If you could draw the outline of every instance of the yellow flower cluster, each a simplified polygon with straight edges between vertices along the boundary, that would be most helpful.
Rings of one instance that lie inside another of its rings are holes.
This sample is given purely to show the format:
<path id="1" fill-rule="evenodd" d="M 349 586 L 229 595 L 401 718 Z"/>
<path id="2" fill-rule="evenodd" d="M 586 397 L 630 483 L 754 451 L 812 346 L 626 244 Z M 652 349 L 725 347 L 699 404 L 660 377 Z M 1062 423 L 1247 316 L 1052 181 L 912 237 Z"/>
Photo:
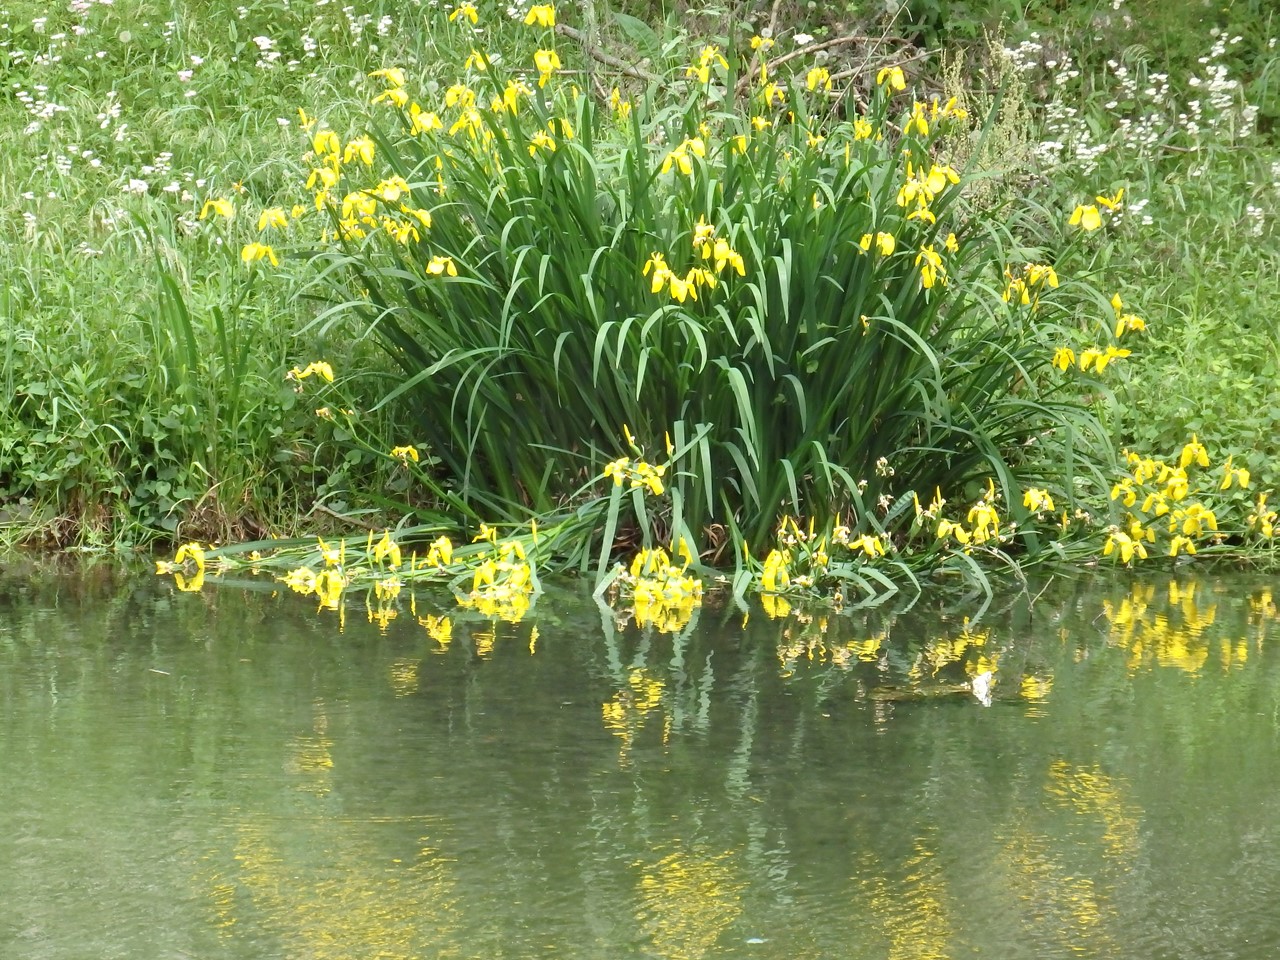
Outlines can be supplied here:
<path id="1" fill-rule="evenodd" d="M 531 6 L 523 21 L 525 25 L 534 25 L 545 28 L 551 28 L 555 26 L 556 20 L 554 6 L 550 4 L 536 4 Z"/>
<path id="2" fill-rule="evenodd" d="M 1099 373 L 1103 372 L 1112 361 L 1129 357 L 1133 351 L 1115 344 L 1111 344 L 1104 348 L 1090 347 L 1083 350 L 1078 357 L 1073 349 L 1067 346 L 1061 346 L 1056 349 L 1051 361 L 1053 366 L 1063 371 L 1078 365 L 1080 372 L 1086 372 L 1092 369 Z M 1146 328 L 1145 321 L 1137 315 L 1123 312 L 1123 302 L 1117 292 L 1110 301 L 1116 316 L 1114 335 L 1117 341 L 1129 332 L 1144 332 Z"/>
<path id="3" fill-rule="evenodd" d="M 1054 501 L 1048 491 L 1040 488 L 1030 487 L 1025 491 L 1023 501 L 1024 507 L 1030 511 L 1038 514 L 1046 512 L 1052 514 L 1055 510 Z"/>
<path id="4" fill-rule="evenodd" d="M 1109 496 L 1126 510 L 1124 521 L 1109 528 L 1103 556 L 1116 555 L 1125 565 L 1148 556 L 1146 544 L 1156 544 L 1158 528 L 1162 526 L 1167 539 L 1165 553 L 1169 556 L 1196 552 L 1198 542 L 1221 539 L 1216 511 L 1202 501 L 1206 491 L 1197 486 L 1193 488 L 1191 471 L 1208 469 L 1212 465 L 1207 450 L 1194 433 L 1183 447 L 1175 464 L 1129 452 L 1125 458 L 1131 470 L 1113 485 Z M 1234 467 L 1230 456 L 1223 465 L 1221 479 L 1215 484 L 1218 492 L 1247 487 L 1251 479 L 1248 469 Z M 1265 510 L 1265 495 L 1259 495 L 1259 510 Z"/>
<path id="5" fill-rule="evenodd" d="M 946 503 L 939 495 L 935 498 L 936 506 L 932 503 L 930 511 L 922 511 L 916 500 L 917 520 L 925 516 L 936 517 L 938 522 L 935 534 L 937 541 L 947 541 L 954 539 L 966 553 L 974 546 L 992 543 L 997 545 L 1005 539 L 1001 532 L 1001 520 L 996 505 L 999 499 L 993 480 L 989 479 L 987 493 L 973 504 L 966 515 L 965 524 L 940 516 L 942 507 Z"/>
<path id="6" fill-rule="evenodd" d="M 686 68 L 685 76 L 696 78 L 699 83 L 706 84 L 710 82 L 712 66 L 718 66 L 722 69 L 728 70 L 728 64 L 721 52 L 719 47 L 715 45 L 707 45 L 702 48 L 696 63 Z"/>
<path id="7" fill-rule="evenodd" d="M 693 169 L 692 157 L 705 158 L 706 154 L 706 143 L 702 137 L 685 139 L 665 156 L 661 169 L 662 175 L 671 172 L 673 166 L 686 176 L 692 175 Z"/>
<path id="8" fill-rule="evenodd" d="M 629 482 L 632 488 L 644 488 L 656 496 L 662 495 L 665 489 L 661 479 L 666 469 L 666 465 L 652 465 L 641 459 L 634 459 L 623 457 L 615 460 L 606 465 L 603 475 L 606 478 L 612 478 L 616 486 L 620 486 L 625 482 Z"/>
<path id="9" fill-rule="evenodd" d="M 686 299 L 699 300 L 699 287 L 714 289 L 719 281 L 719 275 L 730 269 L 740 276 L 745 276 L 745 260 L 730 245 L 727 240 L 715 235 L 715 228 L 702 217 L 694 227 L 692 245 L 694 253 L 711 266 L 693 266 L 682 276 L 675 273 L 668 264 L 663 254 L 654 252 L 642 269 L 642 276 L 649 277 L 651 293 L 658 294 L 665 288 L 673 299 L 682 304 Z"/>
<path id="10" fill-rule="evenodd" d="M 1268 493 L 1260 492 L 1255 503 L 1253 513 L 1248 516 L 1248 524 L 1251 531 L 1256 530 L 1261 537 L 1269 540 L 1274 537 L 1276 524 L 1280 518 L 1275 510 L 1269 508 L 1267 502 Z"/>
<path id="11" fill-rule="evenodd" d="M 544 87 L 554 73 L 561 68 L 561 62 L 555 50 L 549 49 L 540 49 L 534 52 L 534 65 L 539 74 L 538 87 Z"/>
<path id="12" fill-rule="evenodd" d="M 904 70 L 898 66 L 887 66 L 880 69 L 876 78 L 877 87 L 887 85 L 892 90 L 903 91 L 906 87 Z"/>
<path id="13" fill-rule="evenodd" d="M 811 517 L 804 528 L 795 517 L 785 516 L 779 523 L 776 533 L 777 546 L 768 553 L 759 569 L 757 584 L 766 614 L 774 618 L 787 616 L 792 608 L 783 595 L 810 591 L 823 585 L 833 572 L 833 560 L 827 545 L 847 551 L 849 558 L 866 563 L 887 555 L 886 539 L 880 535 L 864 534 L 852 539 L 850 528 L 842 524 L 836 524 L 829 535 L 817 533 L 815 520 Z M 842 598 L 838 593 L 835 600 L 840 603 Z M 743 544 L 745 555 L 748 547 Z"/>
<path id="14" fill-rule="evenodd" d="M 874 242 L 877 252 L 882 256 L 890 256 L 896 248 L 896 240 L 892 233 L 878 232 L 874 236 L 869 233 L 863 235 L 860 239 L 858 245 L 863 252 L 869 252 Z"/>
<path id="15" fill-rule="evenodd" d="M 1028 263 L 1016 274 L 1011 267 L 1005 267 L 1006 288 L 1002 296 L 1003 301 L 1032 306 L 1033 310 L 1038 304 L 1040 294 L 1044 287 L 1059 288 L 1059 278 L 1054 268 L 1048 264 Z"/>
<path id="16" fill-rule="evenodd" d="M 1116 322 L 1114 330 L 1114 335 L 1118 341 L 1128 332 L 1145 332 L 1146 328 L 1145 320 L 1135 314 L 1123 312 L 1123 303 L 1118 292 L 1110 300 L 1116 316 Z"/>
<path id="17" fill-rule="evenodd" d="M 285 376 L 286 380 L 300 381 L 314 375 L 329 382 L 334 382 L 334 373 L 332 367 L 327 361 L 316 361 L 311 363 L 303 370 L 295 366 Z"/>
<path id="18" fill-rule="evenodd" d="M 632 601 L 635 624 L 640 627 L 652 626 L 660 633 L 676 633 L 689 622 L 695 609 L 701 605 L 703 589 L 702 581 L 686 572 L 694 559 L 687 543 L 682 537 L 672 549 L 681 563 L 675 564 L 666 550 L 659 548 L 641 550 L 633 559 L 627 572 L 619 578 L 619 582 Z"/>
<path id="19" fill-rule="evenodd" d="M 199 592 L 203 587 L 206 568 L 205 550 L 199 543 L 190 542 L 179 545 L 173 561 L 156 561 L 156 575 L 174 575 L 176 587 L 183 592 Z"/>
<path id="20" fill-rule="evenodd" d="M 460 605 L 476 610 L 486 617 L 496 617 L 515 623 L 528 613 L 535 587 L 535 578 L 532 565 L 528 561 L 523 545 L 520 541 L 512 539 L 493 543 L 493 554 L 479 563 L 473 574 L 472 588 L 469 594 L 456 596 Z"/>
<path id="21" fill-rule="evenodd" d="M 931 205 L 946 189 L 950 185 L 957 185 L 960 181 L 959 173 L 950 166 L 933 163 L 927 172 L 921 167 L 917 169 L 910 160 L 907 160 L 905 180 L 897 194 L 896 201 L 898 206 L 913 207 L 907 215 L 907 220 L 918 219 L 932 224 L 936 222 L 936 216 L 931 209 Z"/>
<path id="22" fill-rule="evenodd" d="M 819 66 L 809 70 L 806 76 L 806 86 L 809 91 L 814 91 L 820 86 L 826 91 L 830 91 L 833 85 L 833 81 L 830 72 L 824 67 Z"/>

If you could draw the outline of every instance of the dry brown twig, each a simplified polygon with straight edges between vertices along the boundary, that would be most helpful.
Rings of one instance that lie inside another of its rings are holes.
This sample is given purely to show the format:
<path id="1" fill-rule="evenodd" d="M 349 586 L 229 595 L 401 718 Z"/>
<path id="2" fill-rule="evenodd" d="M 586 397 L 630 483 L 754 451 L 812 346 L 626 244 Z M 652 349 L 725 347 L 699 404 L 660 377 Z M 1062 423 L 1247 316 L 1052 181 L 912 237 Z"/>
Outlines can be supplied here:
<path id="1" fill-rule="evenodd" d="M 555 28 L 556 32 L 579 44 L 590 57 L 617 70 L 624 75 L 651 82 L 661 82 L 662 78 L 654 74 L 631 65 L 620 59 L 589 43 L 584 34 L 566 25 L 557 23 Z"/>

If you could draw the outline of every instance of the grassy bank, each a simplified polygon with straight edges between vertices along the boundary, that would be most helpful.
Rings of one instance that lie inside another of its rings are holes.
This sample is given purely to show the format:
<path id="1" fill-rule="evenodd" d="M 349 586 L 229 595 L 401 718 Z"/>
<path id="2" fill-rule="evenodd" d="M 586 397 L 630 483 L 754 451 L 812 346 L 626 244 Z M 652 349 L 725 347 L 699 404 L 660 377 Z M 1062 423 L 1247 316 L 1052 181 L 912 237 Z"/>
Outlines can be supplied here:
<path id="1" fill-rule="evenodd" d="M 1110 444 L 1177 463 L 1194 433 L 1231 484 L 1199 483 L 1235 525 L 1194 535 L 1243 543 L 1257 490 L 1277 485 L 1276 207 L 1277 28 L 1259 7 L 1154 17 L 1120 2 L 1037 27 L 1035 6 L 994 36 L 1000 5 L 944 20 L 917 4 L 890 21 L 743 8 L 690 18 L 676 10 L 562 6 L 557 25 L 500 7 L 338 9 L 332 4 L 76 4 L 63 11 L 9 3 L 2 32 L 7 96 L 0 105 L 5 265 L 3 386 L 10 401 L 0 413 L 0 507 L 8 537 L 119 547 L 161 538 L 210 542 L 412 523 L 423 537 L 473 535 L 482 521 L 520 525 L 540 516 L 559 563 L 603 573 L 614 543 L 685 548 L 720 566 L 751 555 L 756 577 L 812 577 L 842 528 L 851 570 L 877 561 L 877 548 L 967 559 L 991 509 L 1005 525 L 992 543 L 1030 556 L 1087 534 L 1120 556 L 1164 515 L 1123 493 L 1156 482 L 1139 467 L 1110 460 Z M 818 517 L 815 537 L 776 531 L 785 515 Z M 495 536 L 472 552 L 515 565 Z M 321 359 L 337 377 L 299 377 Z M 1160 553 L 1185 531 L 1160 527 Z M 902 64 L 903 91 L 879 68 Z"/>

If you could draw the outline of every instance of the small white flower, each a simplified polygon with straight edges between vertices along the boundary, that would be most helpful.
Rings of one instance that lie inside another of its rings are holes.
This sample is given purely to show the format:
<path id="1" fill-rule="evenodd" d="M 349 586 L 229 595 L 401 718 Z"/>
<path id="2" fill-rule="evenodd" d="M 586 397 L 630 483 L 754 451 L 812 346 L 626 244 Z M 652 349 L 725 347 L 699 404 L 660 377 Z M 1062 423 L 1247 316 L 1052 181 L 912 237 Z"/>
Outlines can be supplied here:
<path id="1" fill-rule="evenodd" d="M 798 33 L 793 36 L 794 43 L 801 46 L 806 45 L 812 42 L 814 38 L 810 35 L 803 33 Z"/>

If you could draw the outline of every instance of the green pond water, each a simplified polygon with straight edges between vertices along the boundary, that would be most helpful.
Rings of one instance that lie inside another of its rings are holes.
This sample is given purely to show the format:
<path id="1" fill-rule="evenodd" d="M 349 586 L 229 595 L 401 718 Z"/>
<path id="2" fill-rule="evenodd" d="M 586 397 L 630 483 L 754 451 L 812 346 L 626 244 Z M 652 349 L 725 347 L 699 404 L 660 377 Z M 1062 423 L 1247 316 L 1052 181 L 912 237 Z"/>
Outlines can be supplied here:
<path id="1" fill-rule="evenodd" d="M 362 599 L 350 602 L 344 619 L 267 582 L 179 594 L 169 580 L 110 571 L 0 571 L 0 957 L 10 960 L 542 958 L 1280 958 L 1280 585 L 1258 575 L 1110 574 L 1049 584 L 1031 608 L 1026 594 L 1000 598 L 980 623 L 965 624 L 965 604 L 926 598 L 906 612 L 771 618 L 710 600 L 691 627 L 673 637 L 617 623 L 580 592 L 549 592 L 521 624 L 467 619 L 439 594 L 400 595 L 395 618 L 371 623 Z"/>

